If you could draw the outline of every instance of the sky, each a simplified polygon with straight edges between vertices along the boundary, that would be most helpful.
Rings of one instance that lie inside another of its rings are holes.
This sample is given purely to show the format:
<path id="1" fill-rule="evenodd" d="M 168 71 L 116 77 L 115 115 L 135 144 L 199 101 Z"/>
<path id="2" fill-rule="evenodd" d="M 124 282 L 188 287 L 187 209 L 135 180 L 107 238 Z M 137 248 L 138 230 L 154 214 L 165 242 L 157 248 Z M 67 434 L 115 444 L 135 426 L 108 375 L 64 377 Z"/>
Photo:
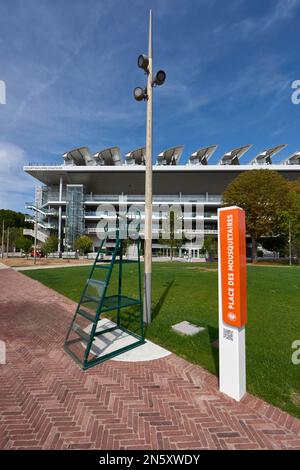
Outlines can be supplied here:
<path id="1" fill-rule="evenodd" d="M 138 55 L 147 52 L 149 8 L 153 9 L 153 54 L 154 70 L 165 69 L 167 76 L 165 84 L 154 89 L 154 137 L 153 160 L 160 151 L 172 146 L 185 145 L 181 162 L 185 163 L 191 153 L 201 147 L 214 144 L 220 145 L 211 161 L 215 163 L 224 153 L 237 146 L 249 144 L 254 145 L 240 160 L 245 163 L 265 148 L 280 144 L 289 144 L 275 160 L 280 160 L 300 148 L 300 105 L 292 104 L 292 82 L 300 79 L 300 28 L 300 0 L 185 0 L 0 0 L 0 80 L 6 84 L 6 104 L 0 104 L 0 208 L 24 211 L 24 202 L 33 199 L 35 180 L 23 172 L 22 167 L 30 162 L 62 162 L 62 154 L 73 147 L 88 146 L 93 153 L 109 146 L 119 145 L 122 154 L 145 144 L 145 119 L 146 103 L 134 101 L 132 91 L 135 86 L 144 86 L 146 77 L 136 63 Z"/>

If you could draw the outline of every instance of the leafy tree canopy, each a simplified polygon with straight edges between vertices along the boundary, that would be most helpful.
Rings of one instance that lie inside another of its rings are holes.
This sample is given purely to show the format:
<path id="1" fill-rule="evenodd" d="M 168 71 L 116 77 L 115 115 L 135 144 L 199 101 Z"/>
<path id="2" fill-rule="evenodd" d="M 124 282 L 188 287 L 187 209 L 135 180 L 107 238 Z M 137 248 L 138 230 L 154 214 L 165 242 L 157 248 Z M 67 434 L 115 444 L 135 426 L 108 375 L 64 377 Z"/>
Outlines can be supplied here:
<path id="1" fill-rule="evenodd" d="M 90 251 L 92 247 L 92 242 L 91 238 L 85 235 L 82 235 L 76 239 L 75 246 L 75 248 L 84 254 Z"/>
<path id="2" fill-rule="evenodd" d="M 262 236 L 267 235 L 277 234 L 280 230 L 283 219 L 282 212 L 289 208 L 291 198 L 288 181 L 278 174 L 276 171 L 263 169 L 253 170 L 242 173 L 229 185 L 223 194 L 223 204 L 227 206 L 230 205 L 236 205 L 244 209 L 246 213 L 246 223 L 248 233 L 257 240 Z"/>
<path id="3" fill-rule="evenodd" d="M 174 250 L 179 249 L 183 244 L 184 240 L 181 233 L 182 227 L 182 220 L 179 214 L 171 210 L 168 215 L 167 219 L 165 221 L 166 226 L 165 229 L 169 230 L 169 238 L 160 238 L 160 244 L 167 245 L 170 249 L 170 255 L 171 261 L 173 258 Z M 166 234 L 161 234 L 164 235 Z"/>
<path id="4" fill-rule="evenodd" d="M 267 169 L 256 169 L 242 173 L 230 183 L 223 194 L 223 205 L 227 206 L 236 205 L 244 209 L 246 213 L 246 221 L 247 233 L 252 237 L 252 260 L 256 261 L 256 244 L 259 239 L 264 236 L 275 236 L 281 233 L 286 223 L 286 216 L 285 211 L 288 211 L 291 206 L 294 197 L 290 187 L 289 182 L 275 171 Z"/>
<path id="5" fill-rule="evenodd" d="M 211 235 L 207 235 L 204 240 L 203 249 L 203 250 L 207 252 L 210 260 L 213 260 L 217 255 L 218 247 L 217 240 Z"/>
<path id="6" fill-rule="evenodd" d="M 32 241 L 31 239 L 26 237 L 27 236 L 20 235 L 18 239 L 17 237 L 16 244 L 16 248 L 22 250 L 27 254 L 31 251 L 32 245 Z"/>
<path id="7" fill-rule="evenodd" d="M 51 253 L 56 252 L 58 247 L 58 237 L 55 235 L 50 235 L 44 243 L 43 242 L 42 250 L 45 255 L 47 255 Z"/>
<path id="8" fill-rule="evenodd" d="M 19 212 L 11 211 L 13 210 L 0 209 L 0 230 L 2 233 L 2 229 L 3 221 L 4 219 L 4 228 L 11 227 L 19 228 L 20 227 L 24 227 L 28 224 L 25 223 L 25 214 Z"/>

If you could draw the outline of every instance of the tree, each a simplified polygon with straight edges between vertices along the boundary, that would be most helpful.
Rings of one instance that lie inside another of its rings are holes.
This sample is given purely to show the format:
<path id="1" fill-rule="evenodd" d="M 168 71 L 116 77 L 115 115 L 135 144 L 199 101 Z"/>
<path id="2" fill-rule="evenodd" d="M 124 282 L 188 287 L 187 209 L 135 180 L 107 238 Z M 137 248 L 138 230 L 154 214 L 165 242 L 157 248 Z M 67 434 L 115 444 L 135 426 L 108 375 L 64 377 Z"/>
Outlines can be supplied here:
<path id="1" fill-rule="evenodd" d="M 122 254 L 124 255 L 128 254 L 128 252 L 130 245 L 134 243 L 134 240 L 131 240 L 130 238 L 126 238 L 122 240 L 122 251 L 123 249 Z"/>
<path id="2" fill-rule="evenodd" d="M 277 235 L 279 236 L 265 237 L 264 237 L 260 239 L 260 243 L 263 248 L 268 251 L 273 252 L 273 254 L 277 253 L 281 254 L 280 255 L 284 253 L 284 251 L 286 244 L 286 237 L 283 235 Z"/>
<path id="3" fill-rule="evenodd" d="M 289 184 L 290 190 L 293 191 L 300 197 L 300 179 L 292 181 L 289 182 Z"/>
<path id="4" fill-rule="evenodd" d="M 75 248 L 80 251 L 79 252 L 84 254 L 90 251 L 92 247 L 92 242 L 91 238 L 85 235 L 81 235 L 83 236 L 78 237 L 75 242 Z"/>
<path id="5" fill-rule="evenodd" d="M 23 234 L 23 230 L 22 228 L 14 227 L 9 227 L 9 250 L 16 248 L 16 242 Z M 6 234 L 7 236 L 7 233 Z"/>
<path id="6" fill-rule="evenodd" d="M 263 236 L 274 236 L 281 232 L 284 219 L 283 215 L 283 211 L 288 209 L 290 200 L 290 192 L 288 182 L 275 171 L 265 169 L 253 170 L 242 173 L 230 183 L 223 194 L 223 205 L 226 206 L 236 205 L 244 209 L 246 213 L 246 227 L 252 241 L 252 259 L 255 263 L 257 259 L 257 241 Z"/>
<path id="7" fill-rule="evenodd" d="M 49 254 L 57 251 L 58 243 L 58 237 L 55 235 L 50 235 L 47 239 L 43 244 L 42 247 L 42 251 L 46 256 L 49 255 Z"/>
<path id="8" fill-rule="evenodd" d="M 25 221 L 25 214 L 19 212 L 11 211 L 13 210 L 0 209 L 0 230 L 2 230 L 2 223 L 4 219 L 5 228 L 10 227 L 14 227 L 18 228 L 23 227 L 27 227 L 28 225 Z"/>
<path id="9" fill-rule="evenodd" d="M 208 253 L 209 260 L 212 261 L 217 255 L 218 247 L 217 240 L 211 235 L 209 235 L 205 237 L 203 245 L 203 249 Z"/>
<path id="10" fill-rule="evenodd" d="M 21 235 L 16 241 L 16 248 L 20 249 L 20 250 L 24 251 L 25 254 L 28 258 L 28 256 L 31 251 L 32 247 L 32 243 L 31 239 L 23 235 Z"/>
<path id="11" fill-rule="evenodd" d="M 22 228 L 28 228 L 31 226 L 25 222 L 25 214 L 19 212 L 11 211 L 13 210 L 0 209 L 0 241 L 3 235 L 4 246 L 7 247 L 7 240 L 9 243 L 9 250 L 16 248 L 16 240 L 20 238 L 23 233 Z M 4 234 L 2 234 L 3 226 L 4 228 Z"/>
<path id="12" fill-rule="evenodd" d="M 8 247 L 9 251 L 12 251 L 15 247 L 16 249 L 16 240 L 20 238 L 23 234 L 23 230 L 24 229 L 11 226 L 8 226 L 4 231 L 4 235 L 3 239 L 5 249 L 7 246 L 7 241 L 8 243 Z M 0 239 L 2 239 L 2 230 L 1 232 Z"/>
<path id="13" fill-rule="evenodd" d="M 291 242 L 291 248 L 292 254 L 296 259 L 298 264 L 300 264 L 300 238 L 299 236 L 297 237 L 292 237 Z"/>
<path id="14" fill-rule="evenodd" d="M 182 229 L 182 221 L 179 216 L 178 214 L 171 210 L 168 215 L 168 217 L 166 221 L 167 226 L 169 226 L 170 230 L 169 238 L 161 238 L 160 243 L 169 247 L 170 249 L 170 257 L 171 261 L 173 260 L 174 250 L 178 249 L 182 246 L 183 242 L 182 233 L 178 239 L 177 228 L 179 225 Z"/>
<path id="15" fill-rule="evenodd" d="M 282 211 L 283 220 L 284 220 L 283 226 L 285 234 L 286 242 L 287 240 L 286 246 L 290 260 L 295 256 L 299 264 L 300 258 L 300 180 L 288 182 L 290 191 L 290 203 L 288 208 Z"/>

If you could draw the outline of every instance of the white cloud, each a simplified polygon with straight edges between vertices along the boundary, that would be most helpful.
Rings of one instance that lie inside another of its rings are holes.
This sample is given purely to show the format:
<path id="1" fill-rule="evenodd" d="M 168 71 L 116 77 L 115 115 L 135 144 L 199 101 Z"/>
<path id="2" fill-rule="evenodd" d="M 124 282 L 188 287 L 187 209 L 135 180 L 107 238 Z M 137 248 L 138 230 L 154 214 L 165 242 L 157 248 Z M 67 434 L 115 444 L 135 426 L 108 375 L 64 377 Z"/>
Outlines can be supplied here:
<path id="1" fill-rule="evenodd" d="M 300 4 L 300 0 L 277 0 L 272 10 L 267 14 L 258 18 L 250 17 L 246 18 L 239 22 L 234 24 L 234 28 L 247 35 L 251 33 L 257 33 L 255 34 L 263 33 L 278 25 L 283 21 L 287 20 L 293 17 L 297 8 L 298 8 Z"/>
<path id="2" fill-rule="evenodd" d="M 278 0 L 273 12 L 266 20 L 264 26 L 265 30 L 271 27 L 277 23 L 283 20 L 291 18 L 294 14 L 299 5 L 299 0 Z"/>
<path id="3" fill-rule="evenodd" d="M 7 142 L 0 142 L 0 208 L 8 208 L 12 209 L 23 210 L 26 197 L 28 198 L 28 194 L 33 193 L 33 182 L 31 178 L 23 172 L 23 165 L 29 162 L 26 152 L 18 146 Z"/>

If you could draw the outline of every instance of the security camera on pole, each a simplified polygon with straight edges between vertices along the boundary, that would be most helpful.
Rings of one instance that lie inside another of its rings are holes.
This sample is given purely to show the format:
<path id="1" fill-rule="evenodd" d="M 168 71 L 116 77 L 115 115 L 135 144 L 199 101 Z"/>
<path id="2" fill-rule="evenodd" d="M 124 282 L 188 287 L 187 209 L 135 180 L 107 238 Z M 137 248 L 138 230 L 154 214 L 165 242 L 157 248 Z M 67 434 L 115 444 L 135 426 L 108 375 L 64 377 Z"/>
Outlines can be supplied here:
<path id="1" fill-rule="evenodd" d="M 148 77 L 146 88 L 136 87 L 134 90 L 134 96 L 137 101 L 147 100 L 146 137 L 146 161 L 145 184 L 145 217 L 144 240 L 144 320 L 147 324 L 151 322 L 151 306 L 152 298 L 151 287 L 152 265 L 152 121 L 153 99 L 153 87 L 162 85 L 165 81 L 166 75 L 164 71 L 159 70 L 153 80 L 152 57 L 152 12 L 150 9 L 149 20 L 149 33 L 148 56 L 141 54 L 138 58 L 138 67 L 144 70 Z"/>

